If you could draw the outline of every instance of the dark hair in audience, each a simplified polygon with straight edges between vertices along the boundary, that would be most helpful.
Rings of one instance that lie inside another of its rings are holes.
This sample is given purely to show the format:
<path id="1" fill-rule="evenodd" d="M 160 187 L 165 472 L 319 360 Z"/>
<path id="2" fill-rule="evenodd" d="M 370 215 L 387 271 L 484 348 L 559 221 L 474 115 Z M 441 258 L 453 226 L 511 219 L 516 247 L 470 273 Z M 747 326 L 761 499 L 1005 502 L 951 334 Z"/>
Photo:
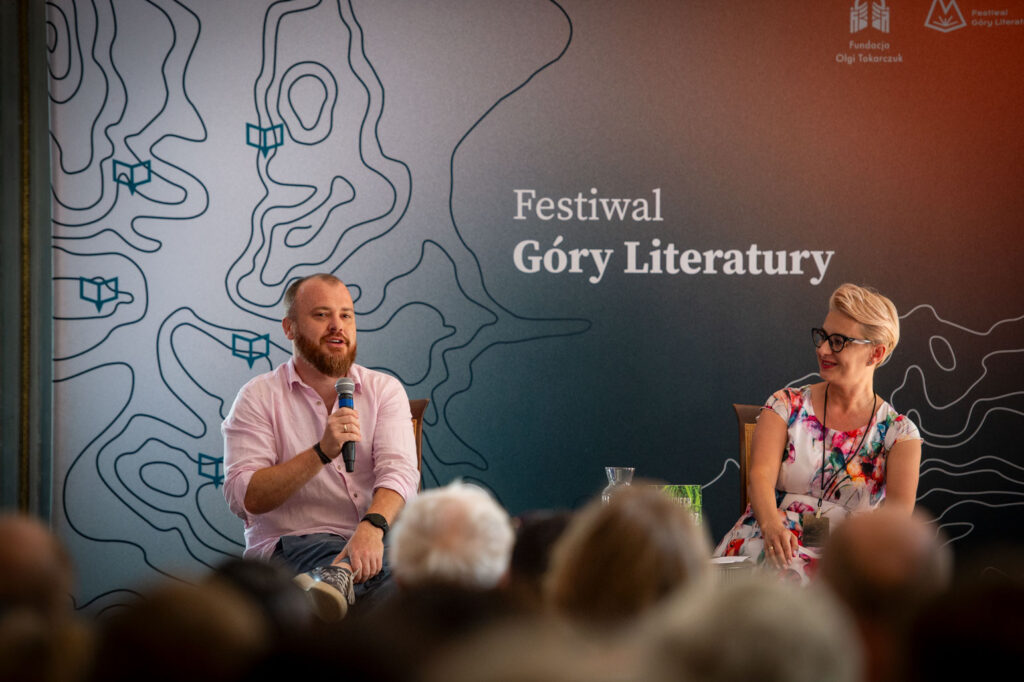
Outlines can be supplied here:
<path id="1" fill-rule="evenodd" d="M 268 627 L 258 607 L 237 590 L 220 584 L 209 583 L 197 586 L 170 584 L 161 586 L 136 603 L 109 617 L 100 628 L 92 680 L 96 682 L 180 682 L 230 682 L 242 679 L 256 659 L 264 653 L 268 644 Z"/>
<path id="2" fill-rule="evenodd" d="M 572 513 L 564 510 L 541 510 L 524 513 L 514 519 L 516 533 L 510 563 L 507 582 L 505 587 L 511 598 L 525 608 L 540 610 L 543 602 L 543 582 L 548 572 L 552 550 L 572 519 Z"/>
<path id="3" fill-rule="evenodd" d="M 267 621 L 274 639 L 301 636 L 314 624 L 314 615 L 307 596 L 293 581 L 293 572 L 283 564 L 272 561 L 238 558 L 232 558 L 219 565 L 210 578 L 210 582 L 226 584 L 239 591 L 259 607 Z"/>
<path id="4" fill-rule="evenodd" d="M 405 682 L 419 678 L 420 672 L 457 642 L 515 616 L 517 612 L 499 590 L 480 590 L 449 583 L 432 583 L 428 585 L 395 591 L 381 604 L 371 611 L 350 613 L 343 621 L 318 627 L 314 636 L 291 640 L 276 649 L 256 666 L 245 682 L 278 682 L 293 679 L 335 678 L 343 668 L 344 679 L 369 680 L 376 682 Z"/>

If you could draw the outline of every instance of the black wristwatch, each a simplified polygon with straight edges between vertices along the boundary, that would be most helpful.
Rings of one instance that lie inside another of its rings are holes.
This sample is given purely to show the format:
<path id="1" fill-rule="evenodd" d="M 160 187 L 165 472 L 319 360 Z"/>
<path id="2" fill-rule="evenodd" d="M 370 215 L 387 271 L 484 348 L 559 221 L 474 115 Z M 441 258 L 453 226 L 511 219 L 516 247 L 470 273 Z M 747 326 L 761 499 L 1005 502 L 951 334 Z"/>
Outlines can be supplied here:
<path id="1" fill-rule="evenodd" d="M 376 513 L 368 513 L 362 517 L 361 521 L 366 521 L 377 528 L 381 529 L 384 536 L 386 536 L 390 529 L 389 525 L 386 519 L 383 515 Z"/>
<path id="2" fill-rule="evenodd" d="M 312 447 L 315 452 L 321 461 L 325 465 L 330 464 L 332 460 L 324 453 L 318 441 Z"/>

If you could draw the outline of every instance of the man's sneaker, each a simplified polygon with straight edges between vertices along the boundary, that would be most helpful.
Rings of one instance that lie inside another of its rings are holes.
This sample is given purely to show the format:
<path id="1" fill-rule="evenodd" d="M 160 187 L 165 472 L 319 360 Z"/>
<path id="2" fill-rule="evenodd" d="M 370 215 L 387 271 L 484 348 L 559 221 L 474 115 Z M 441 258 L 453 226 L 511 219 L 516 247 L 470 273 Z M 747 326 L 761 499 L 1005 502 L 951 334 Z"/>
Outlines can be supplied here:
<path id="1" fill-rule="evenodd" d="M 306 593 L 316 614 L 323 620 L 330 622 L 341 620 L 347 613 L 349 606 L 354 603 L 354 589 L 351 569 L 346 563 L 315 568 L 308 572 L 297 575 L 294 580 Z"/>

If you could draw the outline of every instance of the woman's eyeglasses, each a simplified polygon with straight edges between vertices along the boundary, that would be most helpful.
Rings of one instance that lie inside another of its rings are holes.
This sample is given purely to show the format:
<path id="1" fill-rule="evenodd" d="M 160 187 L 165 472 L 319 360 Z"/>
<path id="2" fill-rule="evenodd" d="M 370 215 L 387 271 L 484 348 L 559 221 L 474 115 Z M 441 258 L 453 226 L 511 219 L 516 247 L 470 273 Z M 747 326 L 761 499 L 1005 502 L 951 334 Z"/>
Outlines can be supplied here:
<path id="1" fill-rule="evenodd" d="M 814 345 L 817 348 L 827 341 L 832 352 L 837 353 L 842 351 L 848 343 L 863 344 L 870 344 L 875 342 L 867 339 L 852 338 L 838 333 L 828 334 L 824 329 L 818 328 L 812 328 L 811 332 Z"/>

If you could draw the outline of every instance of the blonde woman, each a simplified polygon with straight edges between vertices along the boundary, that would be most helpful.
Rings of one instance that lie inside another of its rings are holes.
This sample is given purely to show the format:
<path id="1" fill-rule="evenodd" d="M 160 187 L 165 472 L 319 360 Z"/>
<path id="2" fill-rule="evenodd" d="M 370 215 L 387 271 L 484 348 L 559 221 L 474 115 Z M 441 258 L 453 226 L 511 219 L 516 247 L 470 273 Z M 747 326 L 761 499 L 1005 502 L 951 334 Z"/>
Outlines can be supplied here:
<path id="1" fill-rule="evenodd" d="M 763 407 L 752 440 L 748 487 L 749 507 L 716 548 L 715 556 L 746 556 L 780 570 L 784 576 L 806 582 L 813 573 L 820 549 L 833 526 L 852 513 L 868 511 L 882 504 L 908 514 L 914 509 L 921 453 L 921 438 L 917 427 L 873 391 L 874 372 L 892 352 L 899 341 L 899 320 L 894 304 L 875 290 L 845 283 L 833 292 L 823 326 L 811 330 L 822 382 L 775 392 Z"/>

